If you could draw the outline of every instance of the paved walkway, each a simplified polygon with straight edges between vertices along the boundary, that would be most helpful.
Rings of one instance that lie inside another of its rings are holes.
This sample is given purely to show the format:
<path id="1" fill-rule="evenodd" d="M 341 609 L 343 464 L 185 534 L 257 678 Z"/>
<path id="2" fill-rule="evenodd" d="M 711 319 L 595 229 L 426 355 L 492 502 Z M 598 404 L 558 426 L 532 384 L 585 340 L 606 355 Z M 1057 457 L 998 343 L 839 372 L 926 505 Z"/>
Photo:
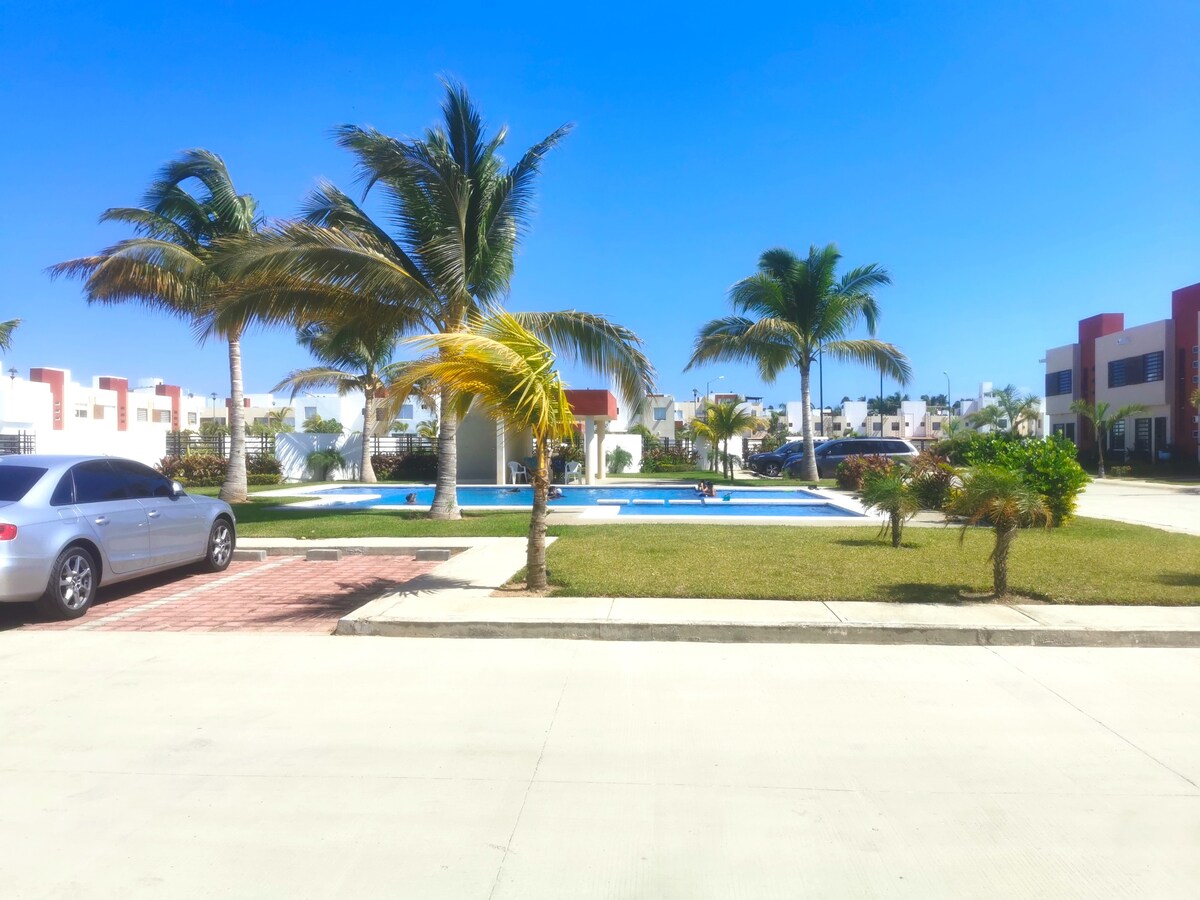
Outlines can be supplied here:
<path id="1" fill-rule="evenodd" d="M 662 644 L 550 641 L 339 640 L 308 635 L 19 633 L 0 634 L 0 849 L 0 893 L 6 898 L 296 897 L 485 900 L 784 898 L 1195 898 L 1200 872 L 1200 650 Z"/>
<path id="2" fill-rule="evenodd" d="M 1149 526 L 1168 531 L 1200 535 L 1200 484 L 1169 484 L 1110 478 L 1094 480 L 1080 496 L 1078 506 L 1078 515 Z"/>

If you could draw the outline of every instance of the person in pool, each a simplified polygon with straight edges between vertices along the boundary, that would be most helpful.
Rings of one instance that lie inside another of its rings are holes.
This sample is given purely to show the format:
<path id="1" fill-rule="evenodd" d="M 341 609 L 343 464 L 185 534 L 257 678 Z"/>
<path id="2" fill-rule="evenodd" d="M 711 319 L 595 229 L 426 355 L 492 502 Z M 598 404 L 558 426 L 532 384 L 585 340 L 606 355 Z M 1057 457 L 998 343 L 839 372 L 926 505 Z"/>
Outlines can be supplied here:
<path id="1" fill-rule="evenodd" d="M 710 480 L 704 482 L 703 496 L 708 497 L 715 497 L 716 495 L 714 483 Z"/>
<path id="2" fill-rule="evenodd" d="M 561 499 L 564 495 L 563 491 L 557 486 L 550 486 L 548 493 L 548 499 L 552 500 L 557 499 Z"/>
<path id="3" fill-rule="evenodd" d="M 417 496 L 415 492 L 411 492 L 406 495 L 405 500 L 405 504 L 415 504 L 417 501 Z"/>

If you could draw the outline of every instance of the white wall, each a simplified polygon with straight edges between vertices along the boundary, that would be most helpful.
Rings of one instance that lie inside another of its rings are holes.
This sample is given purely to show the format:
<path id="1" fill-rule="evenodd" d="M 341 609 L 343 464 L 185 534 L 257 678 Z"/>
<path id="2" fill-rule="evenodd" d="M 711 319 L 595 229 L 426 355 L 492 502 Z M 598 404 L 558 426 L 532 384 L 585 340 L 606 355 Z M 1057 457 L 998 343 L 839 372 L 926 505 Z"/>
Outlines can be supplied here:
<path id="1" fill-rule="evenodd" d="M 630 434 L 622 432 L 617 433 L 609 432 L 604 436 L 604 448 L 606 456 L 618 447 L 625 449 L 631 455 L 632 459 L 625 469 L 623 474 L 640 472 L 642 456 L 642 437 L 637 434 Z M 605 474 L 607 478 L 608 469 L 606 460 Z"/>
<path id="2" fill-rule="evenodd" d="M 276 456 L 280 462 L 284 481 L 304 481 L 310 478 L 307 455 L 315 450 L 336 449 L 346 461 L 346 465 L 330 472 L 330 480 L 351 480 L 357 476 L 362 443 L 357 436 L 351 438 L 336 434 L 278 433 L 275 440 Z"/>

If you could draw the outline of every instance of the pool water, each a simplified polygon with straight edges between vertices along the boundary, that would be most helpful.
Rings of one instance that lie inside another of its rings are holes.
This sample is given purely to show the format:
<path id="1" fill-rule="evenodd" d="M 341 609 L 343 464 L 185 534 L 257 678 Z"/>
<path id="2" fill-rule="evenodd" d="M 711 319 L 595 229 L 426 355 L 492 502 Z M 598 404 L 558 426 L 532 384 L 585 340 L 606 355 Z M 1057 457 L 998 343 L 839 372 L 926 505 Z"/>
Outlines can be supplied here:
<path id="1" fill-rule="evenodd" d="M 646 487 L 626 486 L 562 486 L 563 498 L 548 501 L 552 507 L 614 507 L 620 516 L 727 517 L 767 516 L 772 517 L 796 516 L 805 517 L 856 516 L 862 515 L 833 505 L 816 493 L 800 489 L 762 489 L 728 488 L 718 490 L 715 498 L 701 498 L 691 487 Z M 433 502 L 433 487 L 391 486 L 346 486 L 315 491 L 313 495 L 324 499 L 327 505 L 350 509 L 406 506 L 427 507 Z M 461 486 L 457 488 L 458 504 L 463 507 L 499 507 L 530 508 L 533 500 L 532 486 Z M 411 505 L 405 498 L 415 495 Z"/>

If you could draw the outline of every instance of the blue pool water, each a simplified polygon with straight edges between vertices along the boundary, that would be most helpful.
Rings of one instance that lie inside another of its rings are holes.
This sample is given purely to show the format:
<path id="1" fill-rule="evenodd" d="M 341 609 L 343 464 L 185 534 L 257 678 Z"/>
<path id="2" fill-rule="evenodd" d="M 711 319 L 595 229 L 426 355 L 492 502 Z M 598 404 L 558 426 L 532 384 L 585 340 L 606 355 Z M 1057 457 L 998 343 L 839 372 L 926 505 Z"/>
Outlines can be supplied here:
<path id="1" fill-rule="evenodd" d="M 592 486 L 566 486 L 561 488 L 565 497 L 550 501 L 551 506 L 592 506 L 601 501 L 664 501 L 697 499 L 696 491 L 687 487 L 672 488 L 628 486 L 596 487 Z M 353 508 L 406 505 L 406 496 L 411 493 L 416 495 L 414 506 L 427 506 L 433 501 L 434 487 L 376 486 L 330 488 L 313 492 L 314 496 L 329 498 L 338 506 Z M 509 487 L 460 486 L 456 489 L 459 506 L 528 507 L 532 505 L 532 487 L 520 485 Z M 822 498 L 811 492 L 798 489 L 751 490 L 733 488 L 718 490 L 716 499 L 708 498 L 707 505 L 732 506 L 721 501 L 725 497 L 739 501 L 774 500 L 817 500 Z M 354 495 L 358 500 L 336 501 L 339 495 Z M 663 505 L 656 505 L 656 509 L 663 510 Z"/>
<path id="2" fill-rule="evenodd" d="M 593 486 L 566 486 L 560 499 L 549 501 L 552 507 L 614 505 L 621 516 L 730 517 L 764 516 L 771 517 L 821 517 L 862 515 L 826 502 L 817 494 L 801 489 L 747 489 L 731 488 L 718 490 L 716 498 L 706 498 L 701 502 L 696 492 L 689 487 Z M 414 506 L 427 506 L 433 501 L 433 487 L 377 486 L 347 486 L 320 490 L 313 494 L 340 508 L 365 508 L 409 505 L 405 497 L 415 493 Z M 533 488 L 523 485 L 509 487 L 461 486 L 456 489 L 459 505 L 465 507 L 504 507 L 527 508 L 532 505 Z M 340 496 L 354 499 L 338 500 Z"/>

